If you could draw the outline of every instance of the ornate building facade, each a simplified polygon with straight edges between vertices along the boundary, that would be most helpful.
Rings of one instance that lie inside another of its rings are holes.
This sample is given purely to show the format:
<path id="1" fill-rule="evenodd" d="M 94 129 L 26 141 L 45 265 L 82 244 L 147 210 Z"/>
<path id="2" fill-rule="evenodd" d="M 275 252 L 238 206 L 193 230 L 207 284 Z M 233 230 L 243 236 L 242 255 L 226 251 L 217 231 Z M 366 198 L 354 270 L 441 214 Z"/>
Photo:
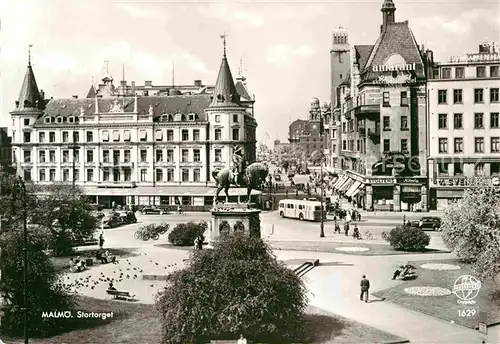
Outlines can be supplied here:
<path id="1" fill-rule="evenodd" d="M 499 93 L 500 81 L 500 52 L 494 44 L 481 44 L 478 52 L 459 57 L 453 57 L 444 62 L 436 63 L 431 78 L 428 83 L 429 107 L 428 117 L 429 129 L 429 158 L 428 162 L 431 209 L 444 209 L 454 200 L 462 197 L 465 188 L 481 186 L 500 186 L 500 97 Z"/>
<path id="2" fill-rule="evenodd" d="M 18 174 L 38 184 L 58 182 L 72 182 L 83 187 L 87 194 L 97 202 L 105 204 L 154 204 L 172 205 L 176 203 L 197 206 L 211 205 L 214 190 L 210 188 L 214 183 L 211 173 L 214 169 L 230 167 L 233 150 L 241 146 L 243 156 L 248 163 L 255 161 L 256 149 L 256 122 L 253 112 L 254 97 L 249 95 L 244 78 L 240 77 L 235 84 L 224 52 L 216 83 L 212 90 L 186 93 L 176 89 L 154 95 L 126 88 L 122 81 L 122 87 L 114 88 L 112 76 L 105 75 L 99 88 L 91 87 L 87 98 L 55 99 L 46 100 L 43 92 L 39 91 L 31 64 L 29 62 L 18 101 L 11 115 L 12 123 L 14 164 Z M 243 201 L 247 190 L 233 189 L 231 195 Z"/>
<path id="3" fill-rule="evenodd" d="M 432 63 L 432 53 L 419 47 L 407 22 L 395 22 L 395 6 L 392 0 L 385 0 L 382 7 L 382 23 L 379 37 L 374 45 L 356 45 L 351 48 L 351 62 L 349 74 L 339 85 L 340 107 L 332 113 L 340 113 L 340 127 L 334 143 L 340 152 L 341 159 L 334 167 L 343 174 L 334 187 L 350 198 L 355 199 L 358 205 L 370 210 L 385 210 L 396 211 L 416 209 L 427 210 L 427 162 L 426 81 L 429 67 Z"/>

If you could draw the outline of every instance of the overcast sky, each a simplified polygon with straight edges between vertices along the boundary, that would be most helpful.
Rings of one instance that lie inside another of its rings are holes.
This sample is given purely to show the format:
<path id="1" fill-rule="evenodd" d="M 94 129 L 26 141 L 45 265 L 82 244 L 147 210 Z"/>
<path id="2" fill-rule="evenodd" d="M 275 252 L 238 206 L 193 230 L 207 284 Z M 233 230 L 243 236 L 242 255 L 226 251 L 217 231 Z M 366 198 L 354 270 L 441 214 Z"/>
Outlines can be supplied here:
<path id="1" fill-rule="evenodd" d="M 0 5 L 1 25 L 0 38 L 1 94 L 1 125 L 9 125 L 9 111 L 13 110 L 26 68 L 28 45 L 33 44 L 32 61 L 39 88 L 44 90 L 47 97 L 61 98 L 75 95 L 85 97 L 93 78 L 102 79 L 104 60 L 109 60 L 110 71 L 117 85 L 122 78 L 122 65 L 125 64 L 125 79 L 142 85 L 145 80 L 152 80 L 154 84 L 172 84 L 172 61 L 175 61 L 175 84 L 191 84 L 194 79 L 202 79 L 205 84 L 214 84 L 222 53 L 221 33 L 227 32 L 227 53 L 232 72 L 236 75 L 241 57 L 246 71 L 248 87 L 257 99 L 255 113 L 259 126 L 257 136 L 259 141 L 268 133 L 268 146 L 274 138 L 286 139 L 288 125 L 291 120 L 307 117 L 310 99 L 317 96 L 322 101 L 329 100 L 329 55 L 332 31 L 341 25 L 348 30 L 350 44 L 373 44 L 378 36 L 382 18 L 380 10 L 383 0 L 301 1 L 192 2 L 186 1 L 24 0 L 1 0 Z M 485 40 L 500 40 L 500 8 L 498 0 L 450 1 L 395 0 L 397 21 L 408 20 L 418 42 L 434 50 L 436 60 L 476 51 L 478 44 Z"/>

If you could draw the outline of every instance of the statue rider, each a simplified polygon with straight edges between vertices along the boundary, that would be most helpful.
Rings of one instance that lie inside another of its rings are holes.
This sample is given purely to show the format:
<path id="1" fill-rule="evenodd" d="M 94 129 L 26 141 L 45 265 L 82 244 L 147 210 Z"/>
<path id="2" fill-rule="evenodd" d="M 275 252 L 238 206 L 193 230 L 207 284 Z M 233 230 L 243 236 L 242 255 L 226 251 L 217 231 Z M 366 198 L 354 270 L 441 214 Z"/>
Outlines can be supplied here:
<path id="1" fill-rule="evenodd" d="M 239 183 L 239 175 L 243 166 L 244 159 L 242 155 L 242 147 L 238 145 L 235 145 L 233 149 L 233 153 L 232 157 L 233 167 L 234 182 L 235 186 L 240 186 Z"/>

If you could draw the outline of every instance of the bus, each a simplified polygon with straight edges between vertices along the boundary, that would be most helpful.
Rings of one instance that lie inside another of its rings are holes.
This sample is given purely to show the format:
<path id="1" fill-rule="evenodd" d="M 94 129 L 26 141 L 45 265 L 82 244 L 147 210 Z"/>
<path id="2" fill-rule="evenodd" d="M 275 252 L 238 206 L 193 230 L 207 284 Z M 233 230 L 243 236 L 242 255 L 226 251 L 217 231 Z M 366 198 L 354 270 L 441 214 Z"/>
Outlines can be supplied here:
<path id="1" fill-rule="evenodd" d="M 318 201 L 306 200 L 284 199 L 279 201 L 279 213 L 281 217 L 293 218 L 301 220 L 317 221 L 321 221 L 321 208 L 322 204 Z M 323 219 L 327 218 L 326 217 L 326 210 L 323 204 Z"/>

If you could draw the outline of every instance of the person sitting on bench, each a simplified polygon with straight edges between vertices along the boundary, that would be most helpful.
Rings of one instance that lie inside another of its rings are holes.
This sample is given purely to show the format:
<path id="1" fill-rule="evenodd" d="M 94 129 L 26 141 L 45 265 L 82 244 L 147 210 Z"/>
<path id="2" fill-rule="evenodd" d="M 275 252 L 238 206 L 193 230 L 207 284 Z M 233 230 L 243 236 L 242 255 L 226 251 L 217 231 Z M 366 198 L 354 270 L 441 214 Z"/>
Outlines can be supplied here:
<path id="1" fill-rule="evenodd" d="M 108 250 L 106 250 L 105 255 L 106 256 L 104 256 L 107 261 L 107 262 L 111 262 L 115 264 L 117 264 L 116 257 L 117 256 L 112 256 Z"/>
<path id="2" fill-rule="evenodd" d="M 101 261 L 102 265 L 103 264 L 109 263 L 108 262 L 107 258 L 102 255 L 102 251 L 100 250 L 96 252 L 96 259 Z"/>

